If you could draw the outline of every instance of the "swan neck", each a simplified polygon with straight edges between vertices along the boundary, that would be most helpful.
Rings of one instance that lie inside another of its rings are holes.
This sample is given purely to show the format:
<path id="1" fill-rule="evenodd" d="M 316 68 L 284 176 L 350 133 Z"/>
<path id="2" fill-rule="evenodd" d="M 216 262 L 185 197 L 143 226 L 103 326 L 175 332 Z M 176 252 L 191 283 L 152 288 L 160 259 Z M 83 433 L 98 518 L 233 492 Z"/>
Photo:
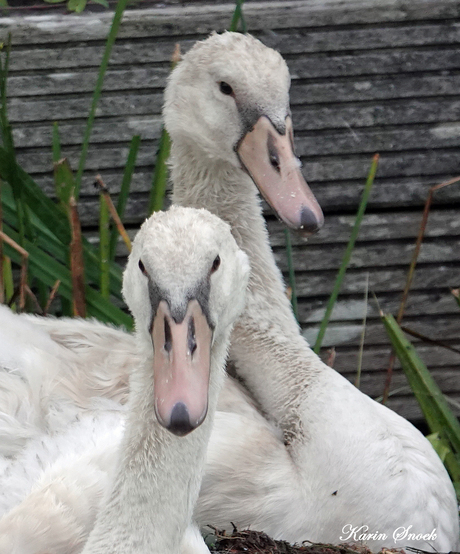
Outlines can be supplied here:
<path id="1" fill-rule="evenodd" d="M 287 443 L 301 434 L 299 412 L 300 406 L 291 399 L 301 398 L 300 389 L 305 389 L 318 372 L 324 368 L 301 335 L 286 294 L 282 276 L 276 265 L 269 243 L 268 235 L 256 187 L 248 175 L 240 168 L 228 162 L 208 158 L 188 144 L 178 144 L 173 142 L 171 152 L 171 173 L 174 186 L 173 201 L 178 204 L 207 209 L 229 223 L 238 245 L 250 256 L 251 274 L 245 311 L 235 326 L 232 337 L 230 355 L 239 377 L 243 378 L 251 394 L 258 402 L 262 411 L 284 432 Z"/>
<path id="2" fill-rule="evenodd" d="M 184 437 L 176 437 L 158 423 L 154 409 L 152 360 L 147 360 L 142 367 L 134 369 L 130 381 L 129 413 L 110 496 L 100 513 L 94 529 L 82 554 L 120 554 L 130 552 L 141 554 L 179 554 L 181 541 L 193 518 L 193 509 L 198 497 L 205 460 L 206 450 L 210 435 L 219 392 L 224 378 L 223 363 L 229 339 L 213 343 L 207 417 L 199 427 Z"/>
<path id="3" fill-rule="evenodd" d="M 266 298 L 261 298 L 261 301 L 270 299 L 270 289 L 285 291 L 281 275 L 275 264 L 271 250 L 260 200 L 257 189 L 249 175 L 240 167 L 230 162 L 208 158 L 192 144 L 172 142 L 170 159 L 171 175 L 174 184 L 173 203 L 198 208 L 205 208 L 227 222 L 231 227 L 232 233 L 238 245 L 249 256 L 252 270 L 249 287 L 250 291 L 262 283 L 261 276 L 264 275 L 263 286 L 266 291 Z M 282 307 L 287 313 L 292 314 L 288 303 Z"/>

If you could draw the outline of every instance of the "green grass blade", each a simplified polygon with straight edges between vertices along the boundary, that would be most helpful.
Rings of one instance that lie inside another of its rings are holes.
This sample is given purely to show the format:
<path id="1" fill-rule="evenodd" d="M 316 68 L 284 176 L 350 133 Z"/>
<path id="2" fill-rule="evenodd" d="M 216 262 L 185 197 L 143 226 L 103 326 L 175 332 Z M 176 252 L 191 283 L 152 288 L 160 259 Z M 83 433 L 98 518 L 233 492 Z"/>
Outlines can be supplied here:
<path id="1" fill-rule="evenodd" d="M 110 275 L 109 271 L 110 241 L 110 216 L 109 209 L 104 199 L 102 193 L 100 196 L 100 208 L 99 231 L 99 246 L 100 268 L 100 290 L 101 294 L 104 298 L 109 299 L 110 293 Z"/>
<path id="2" fill-rule="evenodd" d="M 14 293 L 14 285 L 12 267 L 10 258 L 4 255 L 3 264 L 3 280 L 5 296 L 5 301 L 8 302 L 12 297 Z M 15 305 L 12 305 L 11 308 L 15 310 Z"/>
<path id="3" fill-rule="evenodd" d="M 17 178 L 21 183 L 23 193 L 25 202 L 31 207 L 33 211 L 42 221 L 63 243 L 68 244 L 70 240 L 70 233 L 67 220 L 67 216 L 61 211 L 51 199 L 47 197 L 39 187 L 27 173 L 18 165 L 14 162 Z M 0 147 L 0 174 L 5 175 L 8 170 L 8 166 L 12 163 L 8 153 L 5 148 Z M 14 186 L 9 179 L 6 179 L 11 186 L 14 194 Z"/>
<path id="4" fill-rule="evenodd" d="M 52 144 L 53 162 L 56 163 L 62 158 L 61 151 L 61 144 L 60 140 L 59 127 L 57 122 L 53 122 L 52 135 Z"/>
<path id="5" fill-rule="evenodd" d="M 171 142 L 167 131 L 163 128 L 160 139 L 157 153 L 152 185 L 148 207 L 148 214 L 152 214 L 153 212 L 162 210 L 163 208 L 167 184 L 168 176 L 167 160 L 169 156 Z"/>
<path id="6" fill-rule="evenodd" d="M 67 216 L 49 199 L 43 193 L 32 179 L 18 166 L 18 175 L 23 179 L 25 184 L 24 189 L 27 201 L 35 208 L 36 212 L 32 212 L 31 217 L 35 233 L 38 235 L 36 239 L 38 245 L 58 259 L 62 263 L 67 264 L 69 257 L 68 245 L 71 239 Z M 99 257 L 95 247 L 91 245 L 84 239 L 84 254 L 87 277 L 90 282 L 99 283 Z M 18 217 L 16 213 L 15 202 L 10 187 L 5 186 L 2 196 L 2 204 L 5 210 L 4 218 L 14 227 L 18 229 Z M 111 263 L 110 270 L 112 289 L 111 293 L 117 298 L 121 299 L 121 282 L 122 270 L 118 265 Z M 3 151 L 0 147 L 0 171 L 1 173 Z M 34 266 L 29 266 L 32 272 Z"/>
<path id="7" fill-rule="evenodd" d="M 141 140 L 140 136 L 137 135 L 132 138 L 126 165 L 122 181 L 121 188 L 117 204 L 117 212 L 121 220 L 123 220 L 125 210 L 129 194 L 132 177 L 135 167 L 138 152 Z M 110 239 L 110 260 L 114 261 L 116 253 L 116 247 L 119 233 L 116 225 L 113 224 Z"/>
<path id="8" fill-rule="evenodd" d="M 241 32 L 245 33 L 247 32 L 247 28 L 242 9 L 245 0 L 236 0 L 236 6 L 233 15 L 229 30 L 234 32 L 238 31 L 238 27 L 241 22 Z"/>
<path id="9" fill-rule="evenodd" d="M 89 144 L 96 113 L 97 106 L 101 95 L 105 74 L 108 66 L 113 46 L 117 35 L 124 11 L 129 0 L 119 0 L 115 11 L 102 59 L 94 91 L 89 115 L 84 135 L 76 179 L 75 196 L 76 200 L 78 200 L 83 172 L 85 167 Z"/>
<path id="10" fill-rule="evenodd" d="M 26 234 L 32 235 L 27 207 L 24 198 L 24 190 L 23 184 L 17 173 L 16 156 L 11 126 L 9 122 L 7 111 L 7 81 L 11 48 L 11 35 L 9 33 L 5 51 L 5 59 L 4 64 L 0 56 L 0 125 L 2 141 L 6 156 L 4 167 L 0 171 L 3 178 L 11 184 L 16 201 L 16 207 L 18 214 L 19 227 L 18 225 L 19 235 L 18 244 L 22 245 Z"/>
<path id="11" fill-rule="evenodd" d="M 442 392 L 425 365 L 416 352 L 412 344 L 407 339 L 393 316 L 381 314 L 385 329 L 403 369 L 408 381 L 431 431 L 437 438 L 437 443 L 433 443 L 433 436 L 431 442 L 443 461 L 454 483 L 455 488 L 458 496 L 460 489 L 460 423 L 451 410 Z"/>
<path id="12" fill-rule="evenodd" d="M 358 354 L 358 359 L 357 372 L 355 381 L 355 385 L 359 390 L 362 370 L 362 364 L 363 358 L 365 337 L 366 333 L 367 317 L 368 306 L 369 286 L 369 272 L 367 272 L 366 277 L 366 281 L 364 301 L 364 310 L 362 326 L 362 330 L 360 340 L 360 344 Z"/>
<path id="13" fill-rule="evenodd" d="M 379 156 L 376 154 L 373 159 L 361 199 L 359 207 L 351 234 L 332 292 L 327 305 L 325 314 L 322 321 L 314 347 L 314 352 L 318 354 L 320 350 L 332 312 L 334 307 L 351 257 L 356 240 L 359 233 L 360 227 L 366 208 L 377 170 Z"/>
<path id="14" fill-rule="evenodd" d="M 24 247 L 29 254 L 28 262 L 32 273 L 39 279 L 49 287 L 53 286 L 58 278 L 61 282 L 59 289 L 59 294 L 70 301 L 72 300 L 72 288 L 71 275 L 69 269 L 42 250 L 26 238 Z M 90 286 L 85 286 L 85 292 L 88 314 L 102 321 L 124 326 L 128 329 L 132 329 L 133 324 L 130 316 L 101 296 L 100 293 Z M 5 245 L 5 252 L 11 259 L 17 263 L 21 263 L 21 255 L 8 245 Z M 12 239 L 17 241 L 18 236 L 17 232 L 5 224 L 5 231 Z"/>
<path id="15" fill-rule="evenodd" d="M 151 214 L 156 211 L 163 209 L 165 195 L 167 186 L 168 172 L 167 162 L 170 152 L 171 143 L 169 135 L 164 127 L 161 134 L 157 153 L 148 206 L 148 214 Z M 171 67 L 172 71 L 180 60 L 180 48 L 177 44 L 172 57 Z"/>
<path id="16" fill-rule="evenodd" d="M 295 273 L 293 262 L 292 251 L 292 246 L 290 233 L 289 229 L 285 229 L 285 237 L 287 260 L 288 266 L 289 284 L 291 291 L 291 304 L 294 315 L 298 322 L 298 307 L 296 290 Z"/>
<path id="17" fill-rule="evenodd" d="M 69 11 L 73 11 L 77 13 L 81 13 L 85 8 L 87 3 L 87 0 L 68 0 L 67 4 L 67 8 Z"/>
<path id="18" fill-rule="evenodd" d="M 385 329 L 416 398 L 419 403 L 431 431 L 447 438 L 456 453 L 460 455 L 460 424 L 450 408 L 440 388 L 434 380 L 426 366 L 420 358 L 411 342 L 407 339 L 392 315 L 382 315 L 382 319 Z"/>
<path id="19" fill-rule="evenodd" d="M 54 175 L 55 193 L 60 202 L 61 206 L 67 215 L 68 209 L 69 201 L 75 187 L 75 180 L 69 163 L 67 159 L 62 157 L 61 150 L 61 146 L 58 123 L 54 121 L 52 132 L 52 147 L 53 157 Z"/>
<path id="20" fill-rule="evenodd" d="M 65 213 L 68 213 L 69 200 L 73 194 L 75 186 L 75 182 L 72 170 L 68 161 L 65 157 L 54 163 L 54 178 L 56 194 Z"/>
<path id="21" fill-rule="evenodd" d="M 53 245 L 57 247 L 56 241 L 66 249 L 68 260 L 68 248 L 71 238 L 67 215 L 50 199 L 43 192 L 35 182 L 20 166 L 16 166 L 18 177 L 22 180 L 25 200 L 32 210 L 31 217 L 35 214 L 34 225 L 34 230 L 47 228 L 54 237 Z M 99 283 L 99 256 L 96 248 L 83 238 L 86 275 L 94 283 Z M 110 263 L 110 276 L 112 289 L 111 293 L 117 298 L 122 299 L 121 291 L 122 269 L 118 264 Z M 16 206 L 12 196 L 8 194 L 8 187 L 5 187 L 6 194 L 2 194 L 2 202 L 8 204 L 11 209 L 16 210 Z M 0 175 L 7 162 L 7 152 L 0 146 Z M 17 228 L 18 221 L 10 224 Z"/>
<path id="22" fill-rule="evenodd" d="M 3 279 L 4 277 L 3 265 L 4 261 L 3 248 L 3 240 L 0 235 L 0 304 L 3 304 L 5 301 L 5 288 Z M 2 190 L 2 180 L 0 175 L 0 232 L 4 231 L 3 230 L 3 214 L 1 198 Z"/>

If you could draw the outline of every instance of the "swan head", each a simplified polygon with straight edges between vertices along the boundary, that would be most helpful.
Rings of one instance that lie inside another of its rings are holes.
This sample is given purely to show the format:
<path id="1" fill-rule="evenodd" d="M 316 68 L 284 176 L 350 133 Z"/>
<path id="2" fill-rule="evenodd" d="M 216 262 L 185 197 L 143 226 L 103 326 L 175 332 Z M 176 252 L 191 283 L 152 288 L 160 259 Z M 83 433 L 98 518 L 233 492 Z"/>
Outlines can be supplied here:
<path id="1" fill-rule="evenodd" d="M 158 212 L 145 221 L 135 239 L 123 279 L 123 295 L 135 321 L 137 335 L 147 367 L 152 369 L 153 375 L 155 412 L 159 423 L 177 435 L 185 435 L 200 425 L 206 416 L 212 364 L 212 348 L 215 343 L 228 340 L 233 323 L 244 309 L 246 288 L 249 275 L 249 259 L 238 247 L 227 224 L 206 210 L 173 207 L 167 212 Z"/>
<path id="2" fill-rule="evenodd" d="M 264 197 L 283 221 L 292 228 L 308 233 L 315 232 L 323 225 L 324 219 L 321 209 L 300 171 L 300 163 L 294 154 L 293 131 L 289 105 L 290 76 L 287 66 L 280 54 L 264 45 L 252 36 L 239 33 L 212 34 L 208 39 L 197 43 L 183 58 L 171 75 L 166 89 L 163 113 L 167 130 L 174 142 L 191 144 L 211 160 L 221 160 L 243 169 L 250 175 Z"/>

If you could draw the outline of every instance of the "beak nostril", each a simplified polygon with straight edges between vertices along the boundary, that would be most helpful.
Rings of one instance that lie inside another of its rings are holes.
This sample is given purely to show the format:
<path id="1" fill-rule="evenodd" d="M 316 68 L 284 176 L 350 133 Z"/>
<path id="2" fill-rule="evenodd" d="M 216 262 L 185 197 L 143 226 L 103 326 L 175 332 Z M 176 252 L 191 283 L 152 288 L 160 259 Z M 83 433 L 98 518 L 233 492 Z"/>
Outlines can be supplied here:
<path id="1" fill-rule="evenodd" d="M 267 145 L 270 165 L 280 174 L 280 163 L 279 154 L 275 144 L 275 140 L 271 134 L 268 134 Z"/>
<path id="2" fill-rule="evenodd" d="M 270 154 L 270 163 L 275 169 L 279 171 L 280 167 L 279 159 L 278 159 L 276 155 Z"/>
<path id="3" fill-rule="evenodd" d="M 165 339 L 164 348 L 166 352 L 170 353 L 172 349 L 172 335 L 170 326 L 166 318 L 164 320 L 164 331 Z"/>
<path id="4" fill-rule="evenodd" d="M 187 342 L 188 350 L 192 356 L 195 352 L 197 348 L 196 337 L 195 324 L 194 319 L 192 316 L 189 321 L 188 332 Z"/>

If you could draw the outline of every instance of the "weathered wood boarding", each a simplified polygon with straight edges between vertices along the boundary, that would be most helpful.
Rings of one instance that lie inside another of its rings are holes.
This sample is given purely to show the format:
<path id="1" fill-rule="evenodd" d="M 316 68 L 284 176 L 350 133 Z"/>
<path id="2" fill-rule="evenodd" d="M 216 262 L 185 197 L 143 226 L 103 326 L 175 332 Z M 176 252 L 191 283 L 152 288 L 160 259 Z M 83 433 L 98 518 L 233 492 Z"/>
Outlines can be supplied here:
<path id="1" fill-rule="evenodd" d="M 306 1 L 246 2 L 245 13 L 248 29 L 268 45 L 277 48 L 287 60 L 292 76 L 292 107 L 297 151 L 304 164 L 304 173 L 326 213 L 326 227 L 306 244 L 293 236 L 301 324 L 308 339 L 313 341 L 346 244 L 373 152 L 382 156 L 367 215 L 325 343 L 337 346 L 336 368 L 354 380 L 365 305 L 363 299 L 367 274 L 370 290 L 375 292 L 383 309 L 397 311 L 421 216 L 422 207 L 430 187 L 460 173 L 460 0 L 350 0 Z M 88 234 L 96 224 L 97 202 L 92 183 L 98 170 L 116 196 L 131 135 L 140 134 L 143 138 L 127 214 L 128 223 L 134 229 L 146 215 L 146 205 L 159 133 L 162 94 L 175 41 L 184 49 L 214 29 L 221 31 L 230 23 L 232 3 L 135 10 L 126 13 L 111 60 L 93 134 L 82 193 L 81 216 Z M 75 165 L 111 15 L 89 14 L 78 16 L 3 17 L 0 21 L 0 33 L 12 32 L 14 44 L 9 82 L 9 111 L 21 165 L 52 195 L 51 154 L 51 123 L 58 119 L 65 156 Z M 460 314 L 448 289 L 460 285 L 460 184 L 437 192 L 407 309 L 406 326 L 460 348 Z M 372 299 L 367 309 L 368 319 L 363 364 L 362 389 L 375 398 L 382 394 L 389 355 L 388 342 L 379 321 L 377 308 Z M 453 400 L 460 401 L 460 355 L 425 343 L 419 350 L 441 386 Z M 392 380 L 395 393 L 388 404 L 407 417 L 415 419 L 421 415 L 399 369 Z M 287 268 L 282 226 L 269 214 L 268 221 L 275 257 L 284 272 Z"/>

